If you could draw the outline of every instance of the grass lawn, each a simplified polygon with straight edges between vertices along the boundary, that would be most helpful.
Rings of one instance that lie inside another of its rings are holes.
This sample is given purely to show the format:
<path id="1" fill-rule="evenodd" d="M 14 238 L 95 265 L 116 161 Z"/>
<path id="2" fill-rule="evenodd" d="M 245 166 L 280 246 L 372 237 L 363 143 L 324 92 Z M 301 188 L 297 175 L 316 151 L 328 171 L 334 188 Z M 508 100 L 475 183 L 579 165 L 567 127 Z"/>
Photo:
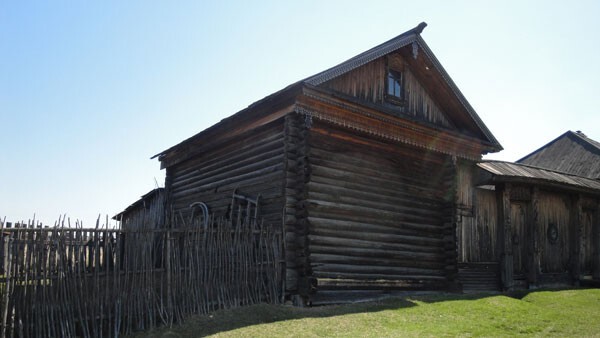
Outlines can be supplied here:
<path id="1" fill-rule="evenodd" d="M 577 336 L 600 336 L 600 289 L 575 289 L 577 290 L 538 291 L 509 296 L 505 295 L 464 295 L 450 294 L 415 296 L 388 299 L 376 302 L 308 308 L 298 308 L 287 306 L 258 305 L 244 308 L 218 311 L 209 316 L 197 316 L 188 319 L 184 324 L 136 335 L 138 337 L 197 337 L 211 335 L 219 337 L 313 337 L 318 336 L 333 337 L 337 336 L 350 337 L 447 336 L 513 336 L 517 335 L 570 337 Z"/>

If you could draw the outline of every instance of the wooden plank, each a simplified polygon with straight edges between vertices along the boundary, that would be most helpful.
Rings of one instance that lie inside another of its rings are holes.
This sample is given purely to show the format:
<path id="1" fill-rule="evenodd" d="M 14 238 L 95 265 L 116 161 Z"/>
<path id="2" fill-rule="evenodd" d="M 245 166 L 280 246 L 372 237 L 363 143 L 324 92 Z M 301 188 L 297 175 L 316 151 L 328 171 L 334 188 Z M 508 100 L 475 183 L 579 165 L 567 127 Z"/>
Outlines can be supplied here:
<path id="1" fill-rule="evenodd" d="M 499 222 L 502 236 L 499 237 L 502 243 L 502 258 L 500 272 L 501 270 L 502 285 L 504 289 L 509 290 L 513 288 L 513 273 L 514 269 L 513 264 L 513 258 L 512 231 L 510 195 L 511 185 L 506 183 L 498 192 L 497 200 L 499 204 L 498 207 L 499 209 L 498 214 L 500 218 Z"/>

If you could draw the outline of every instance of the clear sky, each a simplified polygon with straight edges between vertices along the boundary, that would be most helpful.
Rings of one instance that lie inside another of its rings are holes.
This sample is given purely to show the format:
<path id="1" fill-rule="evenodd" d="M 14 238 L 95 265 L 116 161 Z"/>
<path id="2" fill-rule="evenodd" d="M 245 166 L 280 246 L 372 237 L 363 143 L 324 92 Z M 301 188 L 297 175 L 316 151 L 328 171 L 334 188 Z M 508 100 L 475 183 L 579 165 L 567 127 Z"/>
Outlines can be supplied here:
<path id="1" fill-rule="evenodd" d="M 36 218 L 51 225 L 62 213 L 91 227 L 99 214 L 112 216 L 158 185 L 164 187 L 164 174 L 157 161 L 149 158 L 285 86 L 330 67 L 416 26 L 421 20 L 429 23 L 422 35 L 451 77 L 506 150 L 486 157 L 515 161 L 568 130 L 581 130 L 593 139 L 600 140 L 600 1 L 293 1 L 0 1 L 0 216 L 12 221 Z"/>

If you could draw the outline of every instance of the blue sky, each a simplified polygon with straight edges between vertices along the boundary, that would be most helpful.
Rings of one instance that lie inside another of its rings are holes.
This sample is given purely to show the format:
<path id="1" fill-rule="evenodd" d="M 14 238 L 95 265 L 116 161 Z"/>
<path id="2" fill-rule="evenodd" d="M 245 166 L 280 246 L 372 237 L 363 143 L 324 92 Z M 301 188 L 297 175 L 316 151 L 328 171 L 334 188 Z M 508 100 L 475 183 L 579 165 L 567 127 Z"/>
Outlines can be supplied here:
<path id="1" fill-rule="evenodd" d="M 0 170 L 0 216 L 12 221 L 36 218 L 50 224 L 62 213 L 91 227 L 99 214 L 112 216 L 156 186 L 164 186 L 164 173 L 150 157 L 289 84 L 330 67 L 416 26 L 421 20 L 429 23 L 422 36 L 505 150 L 487 157 L 514 161 L 568 130 L 580 130 L 600 141 L 600 62 L 600 1 L 549 2 L 545 1 L 343 1 L 218 1 L 96 1 L 2 1 L 0 5 Z"/>

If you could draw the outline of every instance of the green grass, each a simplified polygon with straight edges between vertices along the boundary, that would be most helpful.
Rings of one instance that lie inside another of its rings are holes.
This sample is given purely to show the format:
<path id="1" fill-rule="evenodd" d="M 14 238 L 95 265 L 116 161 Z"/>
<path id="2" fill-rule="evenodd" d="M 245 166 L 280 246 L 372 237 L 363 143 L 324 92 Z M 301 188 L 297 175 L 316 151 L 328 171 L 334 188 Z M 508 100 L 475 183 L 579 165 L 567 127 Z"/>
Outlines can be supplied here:
<path id="1" fill-rule="evenodd" d="M 213 335 L 220 337 L 331 337 L 466 336 L 574 336 L 600 336 L 600 289 L 578 289 L 557 291 L 539 291 L 510 296 L 504 295 L 431 295 L 389 299 L 377 302 L 308 308 L 261 305 L 235 309 L 218 311 L 209 316 L 198 316 L 188 319 L 184 324 L 136 335 L 140 337 L 195 337 Z"/>

